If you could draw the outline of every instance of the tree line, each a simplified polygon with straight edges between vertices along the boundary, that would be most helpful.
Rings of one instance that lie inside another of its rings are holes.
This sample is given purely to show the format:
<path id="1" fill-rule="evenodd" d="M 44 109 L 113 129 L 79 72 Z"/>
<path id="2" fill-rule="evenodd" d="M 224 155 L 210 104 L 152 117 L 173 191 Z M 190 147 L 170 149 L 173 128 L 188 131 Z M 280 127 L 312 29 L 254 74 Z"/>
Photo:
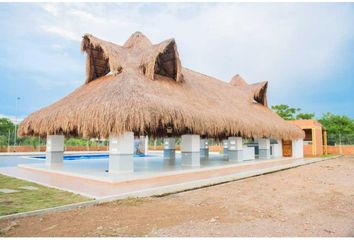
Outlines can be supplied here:
<path id="1" fill-rule="evenodd" d="M 15 146 L 31 146 L 36 147 L 41 146 L 46 144 L 46 139 L 44 138 L 28 136 L 22 137 L 15 137 L 15 132 L 17 128 L 11 120 L 7 118 L 0 118 L 0 147 Z M 72 138 L 65 138 L 65 146 L 98 146 L 107 145 L 107 141 L 98 141 L 90 139 L 80 138 L 76 138 L 70 137 Z"/>

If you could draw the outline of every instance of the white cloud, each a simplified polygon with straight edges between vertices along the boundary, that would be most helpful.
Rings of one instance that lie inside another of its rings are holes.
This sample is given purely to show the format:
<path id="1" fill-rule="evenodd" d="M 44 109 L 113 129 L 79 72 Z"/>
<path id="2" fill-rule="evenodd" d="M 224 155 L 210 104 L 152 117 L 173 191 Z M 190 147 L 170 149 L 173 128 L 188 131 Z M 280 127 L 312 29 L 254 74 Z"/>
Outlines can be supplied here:
<path id="1" fill-rule="evenodd" d="M 88 12 L 87 12 L 80 10 L 72 10 L 68 11 L 68 14 L 71 15 L 76 18 L 83 19 L 90 21 L 94 21 L 104 23 L 103 19 L 99 18 Z"/>
<path id="2" fill-rule="evenodd" d="M 75 41 L 81 41 L 80 35 L 78 35 L 75 33 L 64 29 L 58 26 L 47 26 L 45 25 L 41 27 L 43 31 L 44 30 L 46 32 L 58 35 L 61 37 L 69 39 Z"/>
<path id="3" fill-rule="evenodd" d="M 71 78 L 68 79 L 71 81 L 65 81 L 56 79 L 52 79 L 48 77 L 45 77 L 38 75 L 31 77 L 28 78 L 34 81 L 40 88 L 42 90 L 48 91 L 56 88 L 65 86 L 78 85 L 82 84 L 82 81 L 74 80 Z"/>
<path id="4" fill-rule="evenodd" d="M 23 121 L 26 116 L 17 116 L 17 117 L 12 115 L 0 114 L 0 118 L 7 118 L 14 123 L 19 123 Z"/>
<path id="5" fill-rule="evenodd" d="M 59 12 L 59 10 L 56 3 L 45 3 L 41 5 L 44 10 L 51 14 L 55 16 L 58 16 Z"/>
<path id="6" fill-rule="evenodd" d="M 64 49 L 64 46 L 60 44 L 53 44 L 51 45 L 52 49 L 59 51 Z"/>
<path id="7" fill-rule="evenodd" d="M 219 78 L 228 82 L 234 74 L 240 73 L 250 82 L 268 80 L 270 84 L 270 97 L 276 101 L 283 98 L 290 98 L 302 90 L 304 84 L 311 86 L 318 84 L 329 74 L 333 74 L 341 62 L 341 57 L 346 46 L 352 43 L 353 37 L 354 14 L 351 4 L 279 4 L 162 4 L 58 4 L 43 9 L 55 16 L 45 23 L 43 30 L 67 39 L 78 41 L 83 34 L 88 32 L 113 42 L 122 43 L 128 38 L 130 34 L 138 30 L 143 32 L 155 43 L 171 37 L 176 39 L 183 65 L 196 70 Z"/>

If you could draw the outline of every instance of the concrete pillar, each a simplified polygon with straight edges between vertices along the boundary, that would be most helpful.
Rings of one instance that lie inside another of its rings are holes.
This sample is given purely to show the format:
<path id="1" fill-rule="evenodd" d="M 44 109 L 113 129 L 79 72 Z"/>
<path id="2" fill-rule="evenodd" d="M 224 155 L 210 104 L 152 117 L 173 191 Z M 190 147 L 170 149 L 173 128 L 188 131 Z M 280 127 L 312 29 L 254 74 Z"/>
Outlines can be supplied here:
<path id="1" fill-rule="evenodd" d="M 283 154 L 282 153 L 282 140 L 277 140 L 277 143 L 273 144 L 272 145 L 272 157 L 277 158 L 281 158 Z"/>
<path id="2" fill-rule="evenodd" d="M 64 150 L 64 136 L 62 135 L 49 135 L 47 136 L 46 153 L 46 164 L 50 166 L 57 165 L 61 165 L 63 164 Z"/>
<path id="3" fill-rule="evenodd" d="M 229 161 L 242 161 L 243 159 L 243 144 L 242 137 L 229 137 L 228 140 L 228 151 Z"/>
<path id="4" fill-rule="evenodd" d="M 139 152 L 142 154 L 147 155 L 148 153 L 148 136 L 140 136 L 139 139 Z"/>
<path id="5" fill-rule="evenodd" d="M 224 155 L 227 155 L 228 153 L 228 140 L 223 140 L 223 149 Z"/>
<path id="6" fill-rule="evenodd" d="M 247 145 L 243 145 L 243 151 L 242 156 L 243 154 L 243 160 L 254 160 L 255 158 L 255 147 L 251 147 Z"/>
<path id="7" fill-rule="evenodd" d="M 303 139 L 295 139 L 297 140 L 292 140 L 292 147 L 293 157 L 296 158 L 302 158 L 304 157 L 303 148 Z"/>
<path id="8" fill-rule="evenodd" d="M 111 135 L 109 138 L 109 172 L 111 173 L 134 172 L 134 163 L 133 159 L 134 149 L 134 132 L 126 132 L 121 135 L 117 136 Z"/>
<path id="9" fill-rule="evenodd" d="M 173 164 L 174 164 L 175 160 L 175 153 L 176 149 L 175 142 L 175 138 L 164 138 L 164 150 L 163 148 L 164 163 L 168 165 Z"/>
<path id="10" fill-rule="evenodd" d="M 207 137 L 206 139 L 201 139 L 200 142 L 200 155 L 201 159 L 206 160 L 209 158 L 209 145 Z"/>
<path id="11" fill-rule="evenodd" d="M 200 166 L 200 136 L 198 135 L 182 135 L 181 140 L 181 144 L 182 162 L 182 166 Z"/>
<path id="12" fill-rule="evenodd" d="M 270 139 L 268 138 L 260 138 L 258 139 L 259 149 L 259 159 L 270 159 Z"/>

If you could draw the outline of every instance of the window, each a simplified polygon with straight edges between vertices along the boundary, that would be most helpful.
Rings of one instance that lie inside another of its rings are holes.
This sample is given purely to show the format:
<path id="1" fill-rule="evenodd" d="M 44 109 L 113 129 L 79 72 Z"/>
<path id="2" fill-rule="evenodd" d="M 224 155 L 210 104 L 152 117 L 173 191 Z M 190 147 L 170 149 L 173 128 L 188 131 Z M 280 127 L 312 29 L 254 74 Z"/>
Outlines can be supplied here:
<path id="1" fill-rule="evenodd" d="M 305 132 L 305 137 L 304 141 L 312 141 L 312 129 L 303 129 Z"/>

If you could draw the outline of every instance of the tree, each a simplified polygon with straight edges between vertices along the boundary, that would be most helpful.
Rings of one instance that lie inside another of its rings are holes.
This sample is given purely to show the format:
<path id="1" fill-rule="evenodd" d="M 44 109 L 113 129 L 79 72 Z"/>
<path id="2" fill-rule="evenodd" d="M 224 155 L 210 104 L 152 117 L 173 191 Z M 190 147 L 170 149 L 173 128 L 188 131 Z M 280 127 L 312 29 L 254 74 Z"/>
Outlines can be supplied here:
<path id="1" fill-rule="evenodd" d="M 324 114 L 323 114 L 321 118 L 318 120 L 322 125 L 322 126 L 326 128 L 328 133 L 329 139 L 331 142 L 348 144 L 352 144 L 354 141 L 354 120 L 347 116 L 343 115 L 336 115 L 328 112 Z"/>
<path id="2" fill-rule="evenodd" d="M 282 104 L 280 105 L 275 105 L 271 107 L 273 111 L 277 113 L 279 116 L 286 120 L 291 120 L 308 119 L 312 119 L 316 116 L 315 115 L 314 113 L 301 113 L 295 114 L 300 111 L 302 110 L 299 108 L 292 108 L 287 105 Z"/>
<path id="3" fill-rule="evenodd" d="M 14 136 L 15 126 L 13 122 L 10 119 L 6 118 L 0 118 L 0 133 L 1 139 L 2 137 L 1 143 L 3 146 L 7 145 L 9 140 L 10 145 L 11 144 L 13 144 L 14 140 Z"/>
<path id="4" fill-rule="evenodd" d="M 301 119 L 314 119 L 315 115 L 314 113 L 300 113 L 296 115 L 296 119 L 298 120 Z"/>
<path id="5" fill-rule="evenodd" d="M 5 136 L 7 136 L 9 131 L 13 131 L 15 127 L 14 123 L 9 119 L 7 118 L 0 118 L 0 135 Z"/>
<path id="6" fill-rule="evenodd" d="M 281 117 L 286 120 L 295 120 L 295 116 L 296 112 L 300 111 L 302 109 L 298 108 L 291 108 L 287 105 L 282 104 L 280 105 L 275 105 L 271 107 L 274 112 L 275 112 Z"/>

